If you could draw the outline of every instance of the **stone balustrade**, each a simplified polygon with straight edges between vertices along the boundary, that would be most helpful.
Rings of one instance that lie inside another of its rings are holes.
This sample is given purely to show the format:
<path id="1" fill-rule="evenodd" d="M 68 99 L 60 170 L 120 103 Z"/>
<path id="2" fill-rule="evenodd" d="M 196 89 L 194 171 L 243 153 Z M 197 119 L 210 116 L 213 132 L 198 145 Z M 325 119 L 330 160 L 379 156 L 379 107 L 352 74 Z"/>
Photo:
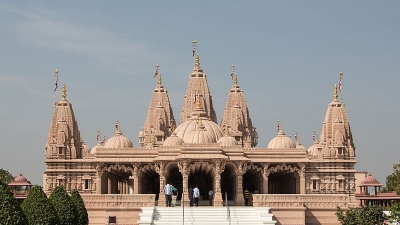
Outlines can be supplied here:
<path id="1" fill-rule="evenodd" d="M 155 200 L 156 194 L 92 194 L 88 195 L 82 194 L 82 198 L 84 201 L 86 209 L 119 209 L 117 208 L 123 209 L 147 207 L 151 207 L 155 206 Z"/>

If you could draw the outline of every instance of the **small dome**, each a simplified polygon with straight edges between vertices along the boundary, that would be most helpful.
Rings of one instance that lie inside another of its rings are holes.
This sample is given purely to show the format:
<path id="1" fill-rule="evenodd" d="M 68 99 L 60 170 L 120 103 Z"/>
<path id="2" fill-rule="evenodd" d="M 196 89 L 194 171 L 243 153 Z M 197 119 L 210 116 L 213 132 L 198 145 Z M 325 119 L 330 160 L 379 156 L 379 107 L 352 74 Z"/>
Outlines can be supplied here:
<path id="1" fill-rule="evenodd" d="M 104 146 L 100 143 L 102 142 L 98 142 L 98 144 L 91 149 L 90 154 L 94 155 L 95 154 L 96 154 L 98 148 L 102 148 Z"/>
<path id="2" fill-rule="evenodd" d="M 177 136 L 175 132 L 173 132 L 171 136 L 166 139 L 163 144 L 164 147 L 168 147 L 179 146 L 183 144 L 183 140 L 179 137 Z"/>
<path id="3" fill-rule="evenodd" d="M 185 141 L 185 143 L 196 144 L 215 143 L 215 139 L 206 129 L 200 120 L 200 124 L 198 124 L 196 130 L 194 131 L 188 136 L 187 141 Z"/>
<path id="4" fill-rule="evenodd" d="M 308 148 L 307 153 L 312 156 L 317 157 L 318 157 L 319 153 L 319 151 L 318 147 L 320 143 L 318 140 L 318 137 L 316 137 L 313 145 Z"/>
<path id="5" fill-rule="evenodd" d="M 224 136 L 217 141 L 217 143 L 221 144 L 222 147 L 232 147 L 237 146 L 237 142 L 235 138 L 227 134 L 224 135 Z"/>
<path id="6" fill-rule="evenodd" d="M 118 129 L 113 137 L 110 138 L 105 142 L 104 147 L 107 148 L 111 148 L 115 149 L 120 148 L 133 148 L 133 144 L 132 143 L 127 137 L 123 136 L 122 132 Z"/>
<path id="7" fill-rule="evenodd" d="M 175 131 L 178 137 L 182 138 L 182 139 L 185 143 L 189 143 L 188 139 L 191 134 L 196 130 L 197 123 L 197 119 L 195 119 L 192 117 L 193 118 L 183 123 L 177 127 Z M 223 133 L 220 127 L 214 122 L 205 118 L 202 122 L 205 129 L 211 136 L 213 140 L 213 142 L 215 142 L 221 138 L 222 136 L 223 138 Z"/>
<path id="8" fill-rule="evenodd" d="M 371 174 L 367 174 L 369 175 L 361 182 L 359 186 L 384 186 L 376 180 Z"/>
<path id="9" fill-rule="evenodd" d="M 86 156 L 91 153 L 91 150 L 89 146 L 84 143 L 83 143 L 82 147 L 82 151 L 85 156 Z"/>
<path id="10" fill-rule="evenodd" d="M 27 182 L 28 181 L 27 178 L 25 178 L 22 174 L 21 172 L 14 180 L 14 182 Z"/>
<path id="11" fill-rule="evenodd" d="M 292 149 L 296 148 L 296 146 L 292 139 L 290 137 L 286 136 L 282 129 L 278 133 L 278 135 L 269 142 L 268 147 L 270 149 Z"/>

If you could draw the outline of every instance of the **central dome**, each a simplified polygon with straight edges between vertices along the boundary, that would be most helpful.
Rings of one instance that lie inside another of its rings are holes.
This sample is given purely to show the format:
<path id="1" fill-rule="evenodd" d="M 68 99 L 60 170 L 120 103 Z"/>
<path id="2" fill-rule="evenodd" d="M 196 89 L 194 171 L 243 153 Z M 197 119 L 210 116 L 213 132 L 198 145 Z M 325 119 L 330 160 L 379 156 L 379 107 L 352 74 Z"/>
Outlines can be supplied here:
<path id="1" fill-rule="evenodd" d="M 113 149 L 120 148 L 133 148 L 133 144 L 132 143 L 127 137 L 123 136 L 122 132 L 118 129 L 115 134 L 114 136 L 107 140 L 105 144 L 104 143 L 104 148 L 115 148 Z"/>
<path id="2" fill-rule="evenodd" d="M 278 135 L 269 142 L 268 147 L 270 149 L 292 149 L 296 148 L 296 146 L 292 139 L 290 137 L 286 136 L 282 129 L 279 130 Z"/>
<path id="3" fill-rule="evenodd" d="M 191 134 L 195 131 L 197 126 L 198 126 L 198 121 L 192 117 L 191 119 L 183 123 L 177 127 L 175 131 L 178 137 L 182 138 L 182 139 L 185 143 L 189 143 L 189 138 Z M 223 137 L 223 133 L 219 125 L 212 121 L 206 118 L 204 119 L 206 120 L 202 120 L 202 124 L 204 127 L 205 131 L 209 134 L 212 139 L 212 143 L 216 143 L 216 141 Z"/>

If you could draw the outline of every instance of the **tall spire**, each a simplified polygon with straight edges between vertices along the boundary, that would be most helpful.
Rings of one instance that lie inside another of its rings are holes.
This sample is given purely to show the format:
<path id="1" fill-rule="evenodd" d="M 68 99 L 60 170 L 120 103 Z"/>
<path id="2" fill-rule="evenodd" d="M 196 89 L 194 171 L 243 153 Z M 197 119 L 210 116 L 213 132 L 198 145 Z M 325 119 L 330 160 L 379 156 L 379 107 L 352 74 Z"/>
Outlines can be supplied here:
<path id="1" fill-rule="evenodd" d="M 246 147 L 256 147 L 258 140 L 258 135 L 254 128 L 250 117 L 249 112 L 244 95 L 243 91 L 237 84 L 237 76 L 235 72 L 235 65 L 231 65 L 231 77 L 233 81 L 233 85 L 228 94 L 223 116 L 221 123 L 221 127 L 230 130 L 230 135 L 236 138 L 236 140 L 240 140 L 237 142 L 243 146 L 244 148 L 246 139 L 251 140 L 250 146 Z"/>
<path id="2" fill-rule="evenodd" d="M 50 159 L 54 158 L 61 159 L 68 159 L 81 158 L 82 154 L 81 153 L 82 145 L 81 147 L 80 134 L 77 122 L 72 108 L 72 104 L 66 99 L 66 86 L 64 83 L 62 93 L 62 100 L 55 103 L 55 108 L 49 130 L 48 137 L 46 145 L 46 158 Z"/>
<path id="3" fill-rule="evenodd" d="M 150 104 L 144 125 L 139 133 L 139 142 L 142 146 L 146 146 L 146 139 L 150 139 L 154 140 L 154 147 L 161 146 L 164 140 L 172 134 L 171 126 L 175 126 L 175 122 L 172 109 L 168 95 L 168 91 L 162 86 L 161 74 L 159 72 L 159 66 L 157 63 L 156 68 L 156 72 L 154 76 L 157 76 L 157 87 L 153 90 Z M 148 136 L 148 138 L 144 137 Z"/>
<path id="4" fill-rule="evenodd" d="M 186 121 L 190 119 L 192 114 L 196 110 L 197 104 L 197 96 L 201 96 L 201 101 L 202 107 L 205 113 L 206 113 L 206 117 L 210 118 L 213 122 L 217 122 L 216 114 L 213 107 L 212 100 L 207 82 L 206 75 L 203 71 L 200 66 L 200 61 L 199 56 L 196 51 L 197 41 L 192 42 L 193 47 L 194 67 L 189 79 L 188 85 L 184 99 L 183 107 L 181 111 L 179 124 L 181 124 Z"/>

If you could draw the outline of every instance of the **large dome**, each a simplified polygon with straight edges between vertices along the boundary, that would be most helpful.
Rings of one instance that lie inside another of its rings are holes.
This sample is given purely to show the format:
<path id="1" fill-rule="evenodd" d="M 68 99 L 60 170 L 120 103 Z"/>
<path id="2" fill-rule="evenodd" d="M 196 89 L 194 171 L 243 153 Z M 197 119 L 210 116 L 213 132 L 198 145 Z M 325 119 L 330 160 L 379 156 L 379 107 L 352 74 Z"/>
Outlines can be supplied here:
<path id="1" fill-rule="evenodd" d="M 185 122 L 178 126 L 175 131 L 178 137 L 182 138 L 182 139 L 185 143 L 189 143 L 188 139 L 192 132 L 196 131 L 197 123 L 198 121 L 192 117 L 192 119 Z M 214 143 L 222 137 L 223 137 L 223 133 L 219 125 L 212 121 L 208 119 L 202 120 L 202 122 L 205 129 L 211 136 Z"/>
<path id="2" fill-rule="evenodd" d="M 133 148 L 133 144 L 132 143 L 127 137 L 123 136 L 122 132 L 118 129 L 113 137 L 109 138 L 104 145 L 105 148 Z"/>
<path id="3" fill-rule="evenodd" d="M 195 131 L 191 132 L 191 134 L 187 137 L 187 141 L 185 141 L 186 143 L 195 144 L 199 144 L 214 143 L 216 142 L 215 137 L 212 136 L 206 129 L 201 120 L 200 120 L 198 125 L 197 126 Z"/>
<path id="4" fill-rule="evenodd" d="M 296 146 L 292 139 L 290 137 L 286 136 L 282 129 L 278 133 L 278 135 L 269 142 L 268 147 L 270 149 L 292 149 L 296 148 Z"/>
<path id="5" fill-rule="evenodd" d="M 96 154 L 98 148 L 102 148 L 104 146 L 100 143 L 102 142 L 98 142 L 98 144 L 91 149 L 90 154 L 94 155 L 95 154 Z"/>
<path id="6" fill-rule="evenodd" d="M 177 136 L 175 132 L 173 132 L 171 136 L 166 139 L 163 144 L 164 147 L 170 147 L 179 146 L 183 144 L 183 140 L 179 137 Z"/>

